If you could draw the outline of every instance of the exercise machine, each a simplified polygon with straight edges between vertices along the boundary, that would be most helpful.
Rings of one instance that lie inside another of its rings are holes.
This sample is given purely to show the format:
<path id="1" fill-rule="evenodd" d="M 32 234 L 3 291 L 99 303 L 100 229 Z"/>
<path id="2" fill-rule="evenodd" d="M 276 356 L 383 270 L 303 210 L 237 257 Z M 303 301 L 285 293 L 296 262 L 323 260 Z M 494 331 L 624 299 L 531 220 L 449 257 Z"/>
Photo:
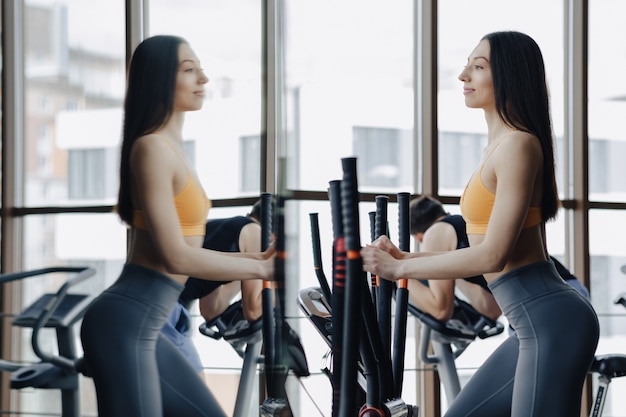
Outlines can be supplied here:
<path id="1" fill-rule="evenodd" d="M 504 330 L 504 324 L 482 315 L 466 302 L 455 296 L 453 317 L 447 321 L 441 321 L 422 311 L 412 304 L 407 303 L 408 313 L 419 319 L 421 323 L 418 353 L 422 362 L 435 365 L 449 402 L 457 396 L 461 387 L 455 360 L 462 354 L 471 343 L 477 339 L 484 339 L 501 334 Z M 301 308 L 330 346 L 332 341 L 331 328 L 332 308 L 322 286 L 302 289 L 299 294 L 299 304 Z M 314 266 L 319 279 L 324 282 L 323 268 L 319 246 L 319 233 L 317 223 L 317 213 L 310 214 L 314 253 Z M 359 374 L 359 386 L 366 389 L 363 375 Z M 325 369 L 325 373 L 329 374 L 331 370 Z M 395 377 L 400 373 L 396 370 Z M 431 344 L 434 351 L 430 351 Z M 397 364 L 395 369 L 401 367 Z"/>
<path id="2" fill-rule="evenodd" d="M 291 413 L 284 389 L 284 379 L 290 370 L 297 377 L 309 376 L 308 363 L 298 335 L 285 320 L 277 321 L 275 315 L 281 313 L 274 307 L 275 289 L 271 283 L 264 283 L 262 295 L 263 299 L 263 316 L 252 322 L 248 322 L 244 316 L 242 300 L 238 300 L 233 303 L 221 314 L 210 321 L 203 322 L 199 328 L 200 333 L 215 340 L 222 339 L 230 344 L 243 360 L 242 369 L 237 392 L 233 417 L 246 417 L 259 414 L 259 402 L 257 370 L 259 364 L 266 364 L 270 359 L 269 378 L 279 378 L 267 384 L 268 398 L 264 400 L 260 411 L 262 415 L 274 416 L 286 412 Z M 272 195 L 264 192 L 261 196 L 261 222 L 262 230 L 261 247 L 266 250 L 271 240 Z M 276 369 L 273 361 L 277 361 L 275 343 L 280 343 L 280 368 Z M 277 325 L 283 330 L 279 332 L 280 339 L 276 340 Z M 270 347 L 265 349 L 265 354 L 261 354 L 264 343 L 268 343 Z"/>
<path id="3" fill-rule="evenodd" d="M 417 406 L 408 405 L 400 398 L 402 378 L 394 374 L 394 361 L 403 369 L 404 347 L 401 342 L 392 354 L 391 317 L 391 287 L 369 289 L 360 256 L 360 248 L 358 209 L 358 193 L 355 158 L 345 158 L 341 160 L 344 173 L 343 179 L 329 182 L 329 195 L 333 222 L 333 281 L 331 298 L 327 295 L 330 291 L 321 268 L 321 259 L 318 242 L 319 238 L 315 231 L 317 220 L 316 215 L 311 215 L 314 246 L 314 263 L 320 286 L 300 290 L 298 303 L 331 348 L 331 368 L 328 372 L 333 390 L 333 416 L 345 417 L 357 415 L 364 417 L 376 416 L 413 417 L 419 415 Z M 376 224 L 379 233 L 385 233 L 387 228 L 385 199 L 378 199 Z M 406 328 L 406 321 L 399 312 L 400 322 L 396 322 L 396 332 Z M 401 302 L 396 305 L 401 309 L 407 307 Z"/>
<path id="4" fill-rule="evenodd" d="M 93 298 L 92 294 L 69 293 L 70 288 L 95 275 L 96 269 L 89 267 L 49 267 L 35 270 L 0 275 L 0 284 L 48 274 L 62 273 L 71 275 L 55 293 L 46 293 L 37 299 L 12 320 L 13 326 L 32 329 L 31 343 L 33 351 L 40 361 L 32 364 L 24 364 L 6 360 L 0 360 L 0 371 L 11 372 L 10 385 L 12 389 L 36 388 L 41 389 L 57 389 L 61 391 L 62 417 L 80 417 L 79 388 L 79 373 L 87 373 L 82 360 L 76 354 L 74 325 L 83 317 L 87 307 Z M 40 333 L 43 328 L 55 329 L 56 334 L 58 353 L 52 354 L 44 351 L 39 339 Z"/>
<path id="5" fill-rule="evenodd" d="M 418 351 L 421 361 L 427 364 L 435 365 L 445 392 L 448 403 L 452 402 L 460 392 L 461 386 L 455 361 L 476 338 L 483 339 L 500 334 L 504 331 L 504 324 L 496 320 L 492 320 L 477 311 L 468 303 L 455 296 L 454 302 L 453 315 L 451 319 L 446 321 L 441 321 L 422 311 L 413 304 L 409 304 L 409 312 L 420 320 L 421 324 Z M 432 345 L 432 352 L 428 351 Z"/>
<path id="6" fill-rule="evenodd" d="M 215 340 L 223 340 L 229 343 L 239 356 L 243 359 L 243 363 L 234 408 L 233 417 L 248 417 L 255 414 L 258 406 L 258 392 L 257 375 L 258 365 L 265 362 L 264 356 L 261 352 L 263 341 L 263 317 L 249 323 L 243 313 L 242 300 L 238 300 L 233 303 L 221 314 L 210 321 L 206 321 L 199 326 L 200 333 Z M 296 333 L 284 322 L 285 329 L 284 333 L 287 356 L 286 360 L 288 368 L 298 377 L 309 376 L 309 371 L 304 350 Z"/>
<path id="7" fill-rule="evenodd" d="M 243 364 L 238 387 L 233 417 L 246 417 L 253 415 L 252 408 L 256 409 L 258 402 L 254 405 L 255 393 L 255 385 L 258 365 L 263 359 L 261 352 L 263 337 L 263 321 L 262 317 L 252 322 L 248 322 L 243 315 L 242 304 L 240 300 L 232 304 L 221 314 L 212 320 L 202 323 L 199 328 L 200 333 L 215 340 L 222 339 L 230 344 L 243 360 Z"/>

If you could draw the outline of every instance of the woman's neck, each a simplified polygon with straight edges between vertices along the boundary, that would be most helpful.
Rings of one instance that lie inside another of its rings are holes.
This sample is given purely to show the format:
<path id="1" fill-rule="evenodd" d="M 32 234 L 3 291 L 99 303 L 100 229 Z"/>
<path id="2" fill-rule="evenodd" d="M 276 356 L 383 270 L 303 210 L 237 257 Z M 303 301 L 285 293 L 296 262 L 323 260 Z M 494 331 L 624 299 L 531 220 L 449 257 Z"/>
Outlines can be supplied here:
<path id="1" fill-rule="evenodd" d="M 174 113 L 170 118 L 158 131 L 162 135 L 167 137 L 171 140 L 182 144 L 183 140 L 182 130 L 184 123 L 184 113 Z"/>
<path id="2" fill-rule="evenodd" d="M 505 123 L 502 120 L 499 114 L 495 111 L 489 112 L 485 111 L 485 118 L 487 123 L 488 133 L 488 144 L 491 144 L 497 141 L 502 137 L 515 129 Z"/>

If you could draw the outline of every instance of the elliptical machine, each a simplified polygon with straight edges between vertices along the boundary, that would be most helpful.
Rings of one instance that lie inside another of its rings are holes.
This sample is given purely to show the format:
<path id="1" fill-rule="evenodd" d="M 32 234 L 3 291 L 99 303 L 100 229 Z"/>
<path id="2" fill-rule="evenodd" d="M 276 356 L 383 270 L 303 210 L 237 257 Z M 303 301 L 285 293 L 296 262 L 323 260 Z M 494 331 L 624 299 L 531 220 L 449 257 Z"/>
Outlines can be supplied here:
<path id="1" fill-rule="evenodd" d="M 419 410 L 417 406 L 408 405 L 401 399 L 404 346 L 396 341 L 392 353 L 391 339 L 391 291 L 371 291 L 367 282 L 367 274 L 363 271 L 360 250 L 358 211 L 358 192 L 356 170 L 356 158 L 343 158 L 342 163 L 344 173 L 343 180 L 330 182 L 329 194 L 333 221 L 333 283 L 331 291 L 321 268 L 321 257 L 319 251 L 319 235 L 316 231 L 317 218 L 311 214 L 313 237 L 315 269 L 321 286 L 302 289 L 299 294 L 299 305 L 331 347 L 332 357 L 332 368 L 328 372 L 333 390 L 332 417 L 351 417 L 355 415 L 362 417 L 416 417 Z M 378 199 L 377 204 L 377 217 L 375 221 L 381 234 L 386 232 L 386 199 Z M 406 305 L 397 299 L 396 332 L 406 328 Z"/>

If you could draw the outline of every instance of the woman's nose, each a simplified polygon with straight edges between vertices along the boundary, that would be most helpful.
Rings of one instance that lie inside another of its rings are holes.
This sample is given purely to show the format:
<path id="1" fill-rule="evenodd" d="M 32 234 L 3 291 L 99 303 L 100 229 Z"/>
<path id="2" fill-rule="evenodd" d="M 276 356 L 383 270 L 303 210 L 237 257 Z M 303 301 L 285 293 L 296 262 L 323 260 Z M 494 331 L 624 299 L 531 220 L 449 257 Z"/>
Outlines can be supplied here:
<path id="1" fill-rule="evenodd" d="M 466 81 L 468 77 L 467 72 L 467 67 L 465 67 L 458 76 L 458 79 L 461 81 Z"/>

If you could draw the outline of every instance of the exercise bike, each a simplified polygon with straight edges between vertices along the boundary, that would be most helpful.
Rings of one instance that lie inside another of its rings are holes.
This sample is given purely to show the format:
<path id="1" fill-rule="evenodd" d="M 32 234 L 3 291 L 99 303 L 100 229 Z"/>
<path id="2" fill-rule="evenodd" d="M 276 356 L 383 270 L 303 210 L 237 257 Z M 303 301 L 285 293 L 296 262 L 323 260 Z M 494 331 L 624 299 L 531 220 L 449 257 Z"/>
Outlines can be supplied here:
<path id="1" fill-rule="evenodd" d="M 237 392 L 233 417 L 243 417 L 251 415 L 253 407 L 255 381 L 257 366 L 263 359 L 261 355 L 262 339 L 262 317 L 250 323 L 244 317 L 240 300 L 230 305 L 222 314 L 211 320 L 202 323 L 199 328 L 200 333 L 215 340 L 222 339 L 230 344 L 237 353 L 243 360 L 242 369 Z"/>
<path id="2" fill-rule="evenodd" d="M 306 356 L 298 335 L 281 316 L 279 321 L 275 316 L 277 307 L 272 305 L 274 296 L 272 287 L 263 286 L 263 316 L 252 322 L 248 322 L 244 315 L 241 300 L 234 302 L 221 314 L 212 320 L 202 324 L 199 329 L 202 334 L 216 340 L 222 339 L 228 342 L 243 360 L 242 370 L 238 388 L 233 417 L 245 417 L 253 415 L 270 416 L 291 412 L 283 386 L 284 382 L 268 381 L 268 375 L 272 377 L 285 378 L 290 371 L 298 378 L 310 375 Z M 266 250 L 271 240 L 272 195 L 268 193 L 261 193 L 261 204 L 262 247 Z M 268 396 L 263 402 L 259 411 L 258 388 L 255 393 L 256 372 L 259 364 L 263 364 L 266 377 Z M 281 353 L 280 364 L 275 362 L 277 357 L 269 358 L 275 351 L 276 337 L 279 337 Z M 275 234 L 282 240 L 282 230 Z M 260 352 L 265 343 L 264 354 Z M 285 369 L 278 371 L 282 364 Z M 278 198 L 280 205 L 285 203 Z M 273 336 L 269 339 L 267 333 Z"/>
<path id="3" fill-rule="evenodd" d="M 452 402 L 460 392 L 461 386 L 455 361 L 475 339 L 484 339 L 501 334 L 506 326 L 499 321 L 493 320 L 479 313 L 467 302 L 455 297 L 452 319 L 445 321 L 441 321 L 422 311 L 410 303 L 408 308 L 409 312 L 420 320 L 421 324 L 418 351 L 422 362 L 435 365 L 445 392 L 448 403 Z M 432 354 L 428 351 L 432 345 Z"/>
<path id="4" fill-rule="evenodd" d="M 243 361 L 242 369 L 237 391 L 233 417 L 248 417 L 258 412 L 258 388 L 256 384 L 258 364 L 264 364 L 264 357 L 262 353 L 263 337 L 263 317 L 249 323 L 243 314 L 242 301 L 237 299 L 223 313 L 209 321 L 206 321 L 199 326 L 200 333 L 215 340 L 223 340 L 229 343 Z M 310 374 L 306 357 L 298 335 L 287 323 L 284 321 L 284 336 L 288 368 L 297 378 L 309 376 Z"/>
<path id="5" fill-rule="evenodd" d="M 31 343 L 33 351 L 40 360 L 38 363 L 26 364 L 0 359 L 0 371 L 10 372 L 10 385 L 12 389 L 36 388 L 41 389 L 60 389 L 61 395 L 62 417 L 80 417 L 79 392 L 79 373 L 85 373 L 82 359 L 77 356 L 75 345 L 75 337 L 74 326 L 83 316 L 94 295 L 90 294 L 68 293 L 71 287 L 95 275 L 96 269 L 89 267 L 51 267 L 34 270 L 0 275 L 0 284 L 36 276 L 57 273 L 74 274 L 54 293 L 45 293 L 13 319 L 12 324 L 19 327 L 32 329 Z M 40 331 L 44 328 L 55 329 L 57 342 L 58 354 L 51 354 L 44 351 L 39 340 Z"/>

